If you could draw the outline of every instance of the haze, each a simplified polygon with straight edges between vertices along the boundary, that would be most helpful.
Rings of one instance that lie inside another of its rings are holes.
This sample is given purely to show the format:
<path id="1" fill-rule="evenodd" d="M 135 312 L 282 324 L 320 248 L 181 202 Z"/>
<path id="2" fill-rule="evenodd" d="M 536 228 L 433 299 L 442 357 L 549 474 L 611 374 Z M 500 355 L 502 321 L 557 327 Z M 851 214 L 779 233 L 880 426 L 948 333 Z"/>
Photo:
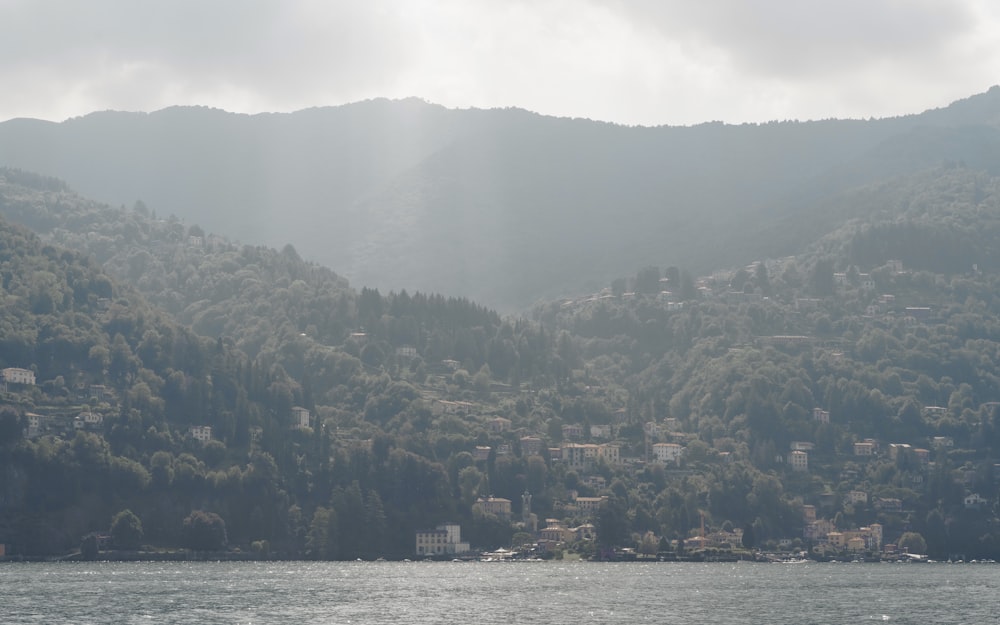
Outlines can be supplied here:
<path id="1" fill-rule="evenodd" d="M 330 2 L 257 0 L 143 2 L 100 0 L 93 2 L 0 0 L 0 81 L 9 86 L 0 102 L 0 120 L 27 116 L 57 121 L 103 109 L 150 111 L 178 104 L 206 105 L 236 112 L 288 111 L 379 97 L 418 97 L 450 107 L 519 107 L 547 114 L 644 125 L 686 125 L 712 120 L 731 122 L 893 116 L 940 106 L 993 85 L 1000 60 L 1000 7 L 980 0 L 941 1 L 845 0 L 837 3 L 791 0 L 751 3 L 729 0 L 706 3 L 640 0 L 556 0 L 497 2 L 475 0 Z"/>

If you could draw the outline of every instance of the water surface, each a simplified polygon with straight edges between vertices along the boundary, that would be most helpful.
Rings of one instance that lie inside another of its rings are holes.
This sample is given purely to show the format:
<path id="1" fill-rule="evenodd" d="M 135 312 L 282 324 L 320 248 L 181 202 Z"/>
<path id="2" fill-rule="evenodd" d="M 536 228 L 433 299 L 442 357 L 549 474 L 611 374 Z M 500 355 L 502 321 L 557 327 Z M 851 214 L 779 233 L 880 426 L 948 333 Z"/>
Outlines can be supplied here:
<path id="1" fill-rule="evenodd" d="M 1000 612 L 1000 566 L 984 565 L 916 564 L 736 564 L 539 562 L 535 563 L 318 563 L 307 562 L 215 563 L 0 563 L 0 622 L 9 625 L 32 623 L 227 624 L 394 623 L 421 624 L 466 623 L 484 625 L 499 623 L 574 625 L 594 623 L 722 624 L 749 623 L 801 624 L 860 623 L 998 623 Z"/>

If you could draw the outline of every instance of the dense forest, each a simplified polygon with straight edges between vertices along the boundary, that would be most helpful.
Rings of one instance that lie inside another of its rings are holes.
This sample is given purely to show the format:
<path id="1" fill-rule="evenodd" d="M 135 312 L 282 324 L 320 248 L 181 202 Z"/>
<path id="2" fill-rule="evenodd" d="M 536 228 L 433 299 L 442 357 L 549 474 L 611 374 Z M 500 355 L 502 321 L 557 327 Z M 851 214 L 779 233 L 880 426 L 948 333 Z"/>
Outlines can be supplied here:
<path id="1" fill-rule="evenodd" d="M 7 383 L 0 417 L 0 539 L 9 554 L 61 556 L 107 533 L 117 548 L 237 549 L 275 557 L 340 558 L 412 557 L 414 531 L 454 520 L 475 548 L 499 548 L 555 518 L 569 526 L 593 523 L 597 539 L 566 546 L 590 554 L 599 546 L 671 551 L 702 531 L 742 530 L 746 546 L 815 548 L 807 509 L 841 532 L 880 523 L 888 543 L 919 536 L 931 557 L 1000 557 L 997 469 L 1000 459 L 1000 308 L 995 244 L 1000 231 L 1000 180 L 983 170 L 952 163 L 858 188 L 838 198 L 840 214 L 854 213 L 794 256 L 748 259 L 738 267 L 702 277 L 679 265 L 642 265 L 588 295 L 541 303 L 521 317 L 506 317 L 469 300 L 428 293 L 355 288 L 330 269 L 302 260 L 291 244 L 280 250 L 236 243 L 141 203 L 117 208 L 81 198 L 58 180 L 10 169 L 0 170 L 0 367 L 31 370 L 35 384 Z M 664 463 L 651 451 L 658 445 L 679 445 L 684 454 Z M 577 444 L 603 455 L 581 463 L 567 455 Z M 484 507 L 489 497 L 510 501 L 509 514 Z M 804 451 L 809 466 L 792 466 L 792 454 Z M 858 444 L 875 446 L 872 455 L 857 455 Z"/>

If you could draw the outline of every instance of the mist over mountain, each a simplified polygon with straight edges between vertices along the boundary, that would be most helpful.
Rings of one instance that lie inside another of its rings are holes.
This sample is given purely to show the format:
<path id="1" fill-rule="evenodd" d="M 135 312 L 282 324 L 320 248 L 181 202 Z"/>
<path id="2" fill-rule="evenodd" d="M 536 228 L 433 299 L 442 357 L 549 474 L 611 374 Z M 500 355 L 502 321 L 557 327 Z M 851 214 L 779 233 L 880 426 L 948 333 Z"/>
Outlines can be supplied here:
<path id="1" fill-rule="evenodd" d="M 759 258 L 789 255 L 858 213 L 856 206 L 840 200 L 853 188 L 951 162 L 994 173 L 1000 170 L 1000 88 L 923 114 L 880 120 L 794 122 L 733 126 L 714 122 L 692 127 L 627 127 L 585 120 L 550 118 L 520 110 L 451 110 L 417 100 L 376 100 L 286 114 L 239 115 L 206 108 L 175 107 L 149 114 L 104 112 L 56 123 L 19 119 L 0 124 L 0 164 L 59 177 L 84 195 L 117 205 L 141 200 L 161 217 L 170 215 L 247 242 L 281 247 L 290 242 L 304 258 L 326 265 L 358 286 L 428 291 L 466 297 L 503 311 L 521 310 L 537 300 L 603 285 L 642 266 L 679 264 L 698 273 Z"/>

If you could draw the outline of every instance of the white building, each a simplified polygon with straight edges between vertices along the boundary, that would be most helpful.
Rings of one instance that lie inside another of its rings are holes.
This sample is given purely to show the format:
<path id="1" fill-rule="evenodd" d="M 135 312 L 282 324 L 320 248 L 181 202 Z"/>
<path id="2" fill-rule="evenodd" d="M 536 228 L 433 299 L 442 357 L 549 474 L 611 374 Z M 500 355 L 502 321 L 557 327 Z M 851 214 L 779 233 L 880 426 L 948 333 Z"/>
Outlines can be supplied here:
<path id="1" fill-rule="evenodd" d="M 417 530 L 415 534 L 415 554 L 420 555 L 449 555 L 465 553 L 470 550 L 469 542 L 461 542 L 460 525 L 452 523 L 445 523 L 432 530 Z"/>
<path id="2" fill-rule="evenodd" d="M 406 345 L 408 346 L 403 346 L 397 347 L 395 351 L 398 356 L 410 358 L 416 357 L 418 355 L 415 347 Z"/>
<path id="3" fill-rule="evenodd" d="M 2 370 L 2 378 L 4 382 L 8 383 L 30 385 L 35 385 L 35 375 L 33 371 L 27 369 L 10 367 Z"/>
<path id="4" fill-rule="evenodd" d="M 200 426 L 190 426 L 189 431 L 190 435 L 197 440 L 204 442 L 211 440 L 212 436 L 212 426 L 202 425 Z"/>
<path id="5" fill-rule="evenodd" d="M 675 443 L 657 443 L 652 446 L 654 454 L 655 462 L 662 464 L 679 464 L 683 453 L 683 447 Z"/>
<path id="6" fill-rule="evenodd" d="M 875 452 L 875 443 L 870 441 L 864 441 L 860 442 L 855 442 L 853 446 L 855 456 L 873 456 Z"/>
<path id="7" fill-rule="evenodd" d="M 590 470 L 602 457 L 608 465 L 615 466 L 620 465 L 620 446 L 612 444 L 588 444 L 564 443 L 560 449 L 562 461 L 575 470 Z"/>
<path id="8" fill-rule="evenodd" d="M 296 427 L 306 428 L 310 426 L 310 411 L 302 407 L 296 406 L 291 409 L 292 413 L 293 421 Z"/>
<path id="9" fill-rule="evenodd" d="M 42 431 L 42 428 L 44 424 L 44 417 L 38 414 L 29 412 L 24 414 L 27 420 L 27 431 L 26 433 L 27 437 L 32 438 L 39 436 Z"/>
<path id="10" fill-rule="evenodd" d="M 607 424 L 590 425 L 590 434 L 592 438 L 610 439 L 612 436 L 612 426 Z"/>
<path id="11" fill-rule="evenodd" d="M 793 471 L 808 471 L 808 453 L 804 451 L 796 450 L 789 452 L 787 461 Z"/>
<path id="12" fill-rule="evenodd" d="M 988 501 L 982 497 L 977 493 L 972 493 L 964 497 L 964 504 L 965 508 L 970 509 L 977 509 Z"/>
<path id="13" fill-rule="evenodd" d="M 79 413 L 78 418 L 82 420 L 85 426 L 92 428 L 99 428 L 103 423 L 103 417 L 101 414 L 88 411 Z"/>
<path id="14" fill-rule="evenodd" d="M 847 502 L 853 505 L 862 504 L 867 504 L 868 500 L 868 495 L 866 491 L 851 490 L 847 493 L 846 498 Z"/>

